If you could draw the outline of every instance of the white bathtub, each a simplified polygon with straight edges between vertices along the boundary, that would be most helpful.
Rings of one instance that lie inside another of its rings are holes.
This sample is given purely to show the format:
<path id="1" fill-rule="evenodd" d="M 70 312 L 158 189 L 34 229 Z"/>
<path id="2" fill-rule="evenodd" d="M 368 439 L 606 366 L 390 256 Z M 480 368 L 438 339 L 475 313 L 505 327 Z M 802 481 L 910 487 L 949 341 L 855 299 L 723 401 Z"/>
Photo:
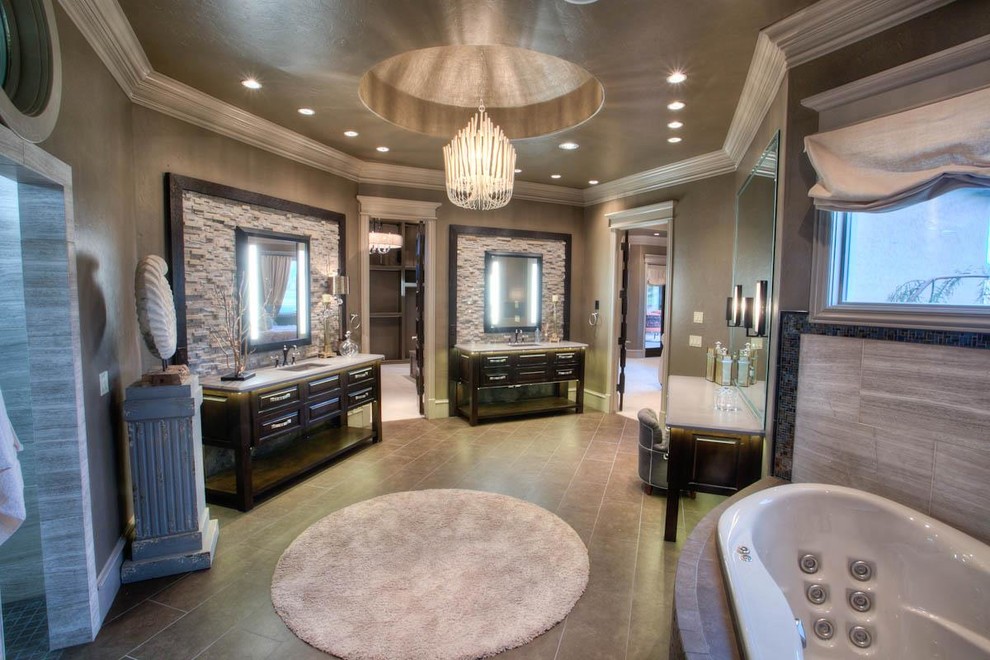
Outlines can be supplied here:
<path id="1" fill-rule="evenodd" d="M 895 502 L 855 489 L 819 484 L 791 484 L 764 490 L 739 500 L 721 515 L 718 525 L 718 540 L 723 570 L 745 658 L 751 659 L 784 660 L 801 658 L 956 659 L 990 658 L 990 547 L 940 522 Z M 801 627 L 807 640 L 804 649 L 801 638 Z"/>

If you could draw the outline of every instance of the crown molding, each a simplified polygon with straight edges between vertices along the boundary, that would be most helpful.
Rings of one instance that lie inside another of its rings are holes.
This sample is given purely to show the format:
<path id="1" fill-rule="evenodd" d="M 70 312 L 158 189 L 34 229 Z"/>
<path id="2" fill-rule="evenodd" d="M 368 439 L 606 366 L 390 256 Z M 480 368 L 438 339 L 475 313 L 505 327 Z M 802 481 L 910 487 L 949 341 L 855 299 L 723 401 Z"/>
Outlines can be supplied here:
<path id="1" fill-rule="evenodd" d="M 820 113 L 841 106 L 868 98 L 921 81 L 926 80 L 970 66 L 990 60 L 990 35 L 986 35 L 950 48 L 804 99 L 801 104 Z"/>
<path id="2" fill-rule="evenodd" d="M 672 200 L 639 207 L 611 212 L 605 214 L 610 229 L 623 230 L 632 229 L 644 226 L 651 226 L 658 223 L 672 220 L 676 203 Z"/>
<path id="3" fill-rule="evenodd" d="M 735 171 L 770 107 L 787 70 L 952 2 L 948 0 L 822 0 L 760 31 L 750 68 L 722 149 L 583 189 L 517 181 L 513 197 L 525 200 L 583 206 L 587 206 Z M 137 104 L 315 168 L 358 182 L 438 190 L 445 189 L 442 171 L 363 161 L 250 113 L 154 71 L 117 0 L 60 0 L 60 3 L 128 97 Z"/>
<path id="4" fill-rule="evenodd" d="M 442 206 L 442 202 L 431 202 L 400 199 L 372 196 L 358 195 L 357 199 L 359 203 L 359 213 L 377 218 L 382 218 L 396 220 L 437 220 L 437 209 Z"/>
<path id="5" fill-rule="evenodd" d="M 719 150 L 638 173 L 585 189 L 584 201 L 586 206 L 597 204 L 680 184 L 735 171 L 736 165 L 724 150 Z"/>

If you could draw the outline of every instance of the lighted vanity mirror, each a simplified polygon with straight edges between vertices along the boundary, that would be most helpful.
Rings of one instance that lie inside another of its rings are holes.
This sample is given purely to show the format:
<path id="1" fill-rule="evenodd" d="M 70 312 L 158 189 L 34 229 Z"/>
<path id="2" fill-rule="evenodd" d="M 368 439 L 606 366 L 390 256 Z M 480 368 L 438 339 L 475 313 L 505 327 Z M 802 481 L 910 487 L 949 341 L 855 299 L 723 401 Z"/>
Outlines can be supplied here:
<path id="1" fill-rule="evenodd" d="M 309 344 L 311 340 L 310 325 L 310 288 L 309 283 L 310 261 L 310 244 L 309 237 L 258 230 L 237 228 L 236 233 L 237 265 L 237 281 L 242 283 L 248 350 L 262 351 L 280 349 L 284 345 L 294 346 Z"/>
<path id="2" fill-rule="evenodd" d="M 737 194 L 733 276 L 732 285 L 742 285 L 742 295 L 748 305 L 749 311 L 746 315 L 751 324 L 765 326 L 763 333 L 755 333 L 752 327 L 730 327 L 730 351 L 738 354 L 749 345 L 750 355 L 749 363 L 742 361 L 747 373 L 738 372 L 736 382 L 740 391 L 755 413 L 762 419 L 765 414 L 769 347 L 772 315 L 769 303 L 771 296 L 769 286 L 773 281 L 774 242 L 777 192 L 778 133 L 768 144 Z M 761 296 L 766 304 L 754 312 L 754 304 Z"/>
<path id="3" fill-rule="evenodd" d="M 488 333 L 511 332 L 516 330 L 533 331 L 542 324 L 542 255 L 537 254 L 485 251 L 485 286 L 484 331 Z"/>

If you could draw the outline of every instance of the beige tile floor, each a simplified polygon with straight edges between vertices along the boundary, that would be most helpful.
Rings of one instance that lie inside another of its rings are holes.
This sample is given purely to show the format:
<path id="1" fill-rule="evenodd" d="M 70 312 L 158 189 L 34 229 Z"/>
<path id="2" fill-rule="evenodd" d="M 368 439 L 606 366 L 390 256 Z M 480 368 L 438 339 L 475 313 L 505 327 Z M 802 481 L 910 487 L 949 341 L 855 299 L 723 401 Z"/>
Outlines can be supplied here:
<path id="1" fill-rule="evenodd" d="M 626 389 L 623 399 L 623 411 L 618 414 L 631 419 L 636 419 L 639 410 L 643 408 L 650 408 L 658 411 L 661 406 L 661 394 L 660 373 L 662 357 L 652 357 L 650 358 L 631 358 L 627 360 L 626 369 Z"/>
<path id="2" fill-rule="evenodd" d="M 497 492 L 523 498 L 552 510 L 573 526 L 588 546 L 591 559 L 589 588 L 563 622 L 528 644 L 500 655 L 505 658 L 585 659 L 606 658 L 667 658 L 672 592 L 677 556 L 687 530 L 722 498 L 698 494 L 697 500 L 684 499 L 677 545 L 662 541 L 665 498 L 643 495 L 637 476 L 636 423 L 621 416 L 588 413 L 484 425 L 472 428 L 458 418 L 385 423 L 384 442 L 362 449 L 247 513 L 212 506 L 212 515 L 220 519 L 221 530 L 216 561 L 211 570 L 123 586 L 102 630 L 94 643 L 67 650 L 67 658 L 231 658 L 244 659 L 329 657 L 297 639 L 274 612 L 269 596 L 271 574 L 281 553 L 302 530 L 334 510 L 371 497 L 402 490 L 459 487 Z"/>

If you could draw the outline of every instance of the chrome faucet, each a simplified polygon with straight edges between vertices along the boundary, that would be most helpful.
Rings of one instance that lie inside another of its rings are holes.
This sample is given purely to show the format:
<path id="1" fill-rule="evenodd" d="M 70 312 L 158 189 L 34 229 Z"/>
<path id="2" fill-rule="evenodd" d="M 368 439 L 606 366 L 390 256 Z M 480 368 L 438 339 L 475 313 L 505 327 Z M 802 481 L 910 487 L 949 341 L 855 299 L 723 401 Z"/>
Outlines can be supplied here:
<path id="1" fill-rule="evenodd" d="M 289 365 L 288 358 L 289 352 L 289 348 L 287 345 L 283 345 L 282 351 L 283 355 L 282 359 L 282 363 L 281 363 L 283 367 Z"/>

